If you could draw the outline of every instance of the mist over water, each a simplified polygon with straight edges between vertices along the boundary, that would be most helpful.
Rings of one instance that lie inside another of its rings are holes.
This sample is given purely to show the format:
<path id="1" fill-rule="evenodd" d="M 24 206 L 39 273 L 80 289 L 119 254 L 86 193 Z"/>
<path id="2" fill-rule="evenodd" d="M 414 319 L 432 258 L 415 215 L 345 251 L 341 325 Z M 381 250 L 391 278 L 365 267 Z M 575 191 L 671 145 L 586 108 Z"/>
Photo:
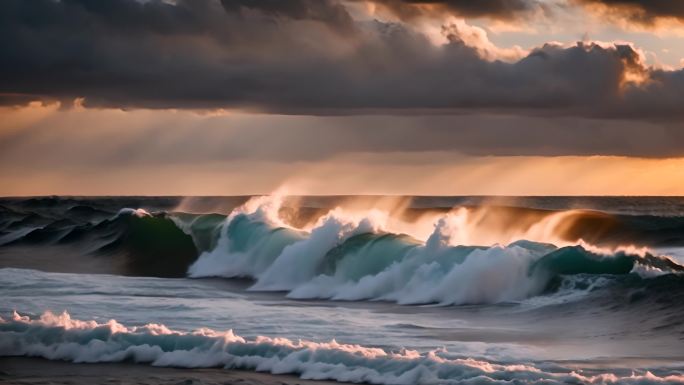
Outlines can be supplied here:
<path id="1" fill-rule="evenodd" d="M 0 286 L 4 300 L 0 307 L 0 355 L 26 355 L 79 362 L 132 361 L 162 366 L 236 368 L 298 374 L 305 378 L 386 384 L 441 383 L 684 383 L 684 274 L 684 198 L 591 198 L 539 197 L 517 198 L 455 197 L 293 197 L 275 196 L 211 198 L 7 198 L 0 200 Z"/>

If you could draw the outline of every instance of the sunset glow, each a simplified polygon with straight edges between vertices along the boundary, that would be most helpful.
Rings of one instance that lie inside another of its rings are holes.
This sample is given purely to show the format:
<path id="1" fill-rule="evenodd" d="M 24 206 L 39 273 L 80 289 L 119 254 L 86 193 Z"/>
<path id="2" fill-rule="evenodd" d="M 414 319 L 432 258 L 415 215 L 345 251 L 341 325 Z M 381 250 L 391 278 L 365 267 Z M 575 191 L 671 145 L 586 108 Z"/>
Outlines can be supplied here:
<path id="1" fill-rule="evenodd" d="M 394 385 L 684 385 L 684 0 L 0 0 L 0 384 L 58 384 Z"/>
<path id="2" fill-rule="evenodd" d="M 641 136 L 639 124 L 590 120 L 566 120 L 563 125 L 576 125 L 574 139 L 544 149 L 545 136 L 554 141 L 558 131 L 545 127 L 548 118 L 520 119 L 519 145 L 496 137 L 509 129 L 492 128 L 492 124 L 519 120 L 511 117 L 441 117 L 437 120 L 409 117 L 330 117 L 262 116 L 237 112 L 213 114 L 193 111 L 93 109 L 34 103 L 26 107 L 6 107 L 0 110 L 5 119 L 0 124 L 2 195 L 39 195 L 47 193 L 62 195 L 240 195 L 269 192 L 285 187 L 296 195 L 358 194 L 411 195 L 684 195 L 684 156 L 679 158 L 684 132 L 646 122 Z M 437 143 L 417 143 L 426 123 L 442 132 Z M 387 118 L 395 128 L 378 127 Z M 414 142 L 406 143 L 400 138 L 389 138 L 394 133 Z M 466 126 L 467 130 L 453 127 L 454 134 L 445 133 L 452 126 Z M 367 130 L 377 127 L 377 136 Z"/>

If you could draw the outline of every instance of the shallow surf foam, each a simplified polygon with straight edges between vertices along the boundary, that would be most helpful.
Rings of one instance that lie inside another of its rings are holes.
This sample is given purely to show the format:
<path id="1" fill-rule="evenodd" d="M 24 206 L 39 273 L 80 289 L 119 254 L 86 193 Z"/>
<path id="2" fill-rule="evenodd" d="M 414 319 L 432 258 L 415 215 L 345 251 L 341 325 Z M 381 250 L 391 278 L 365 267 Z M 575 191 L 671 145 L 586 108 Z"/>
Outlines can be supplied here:
<path id="1" fill-rule="evenodd" d="M 678 373 L 660 376 L 648 371 L 632 371 L 628 373 L 619 373 L 572 370 L 555 364 L 539 362 L 504 363 L 459 356 L 458 352 L 450 352 L 443 349 L 421 352 L 410 350 L 388 351 L 380 348 L 331 342 L 296 341 L 262 336 L 251 339 L 240 337 L 230 330 L 220 331 L 203 328 L 188 332 L 172 330 L 162 324 L 149 324 L 142 326 L 125 326 L 114 320 L 101 323 L 72 319 L 68 313 L 56 314 L 47 312 L 36 318 L 22 316 L 15 312 L 9 319 L 0 319 L 0 356 L 28 356 L 82 363 L 126 361 L 157 366 L 193 368 L 216 367 L 261 371 L 277 374 L 296 374 L 304 379 L 333 380 L 345 382 L 384 384 L 646 384 L 684 384 L 684 375 Z"/>

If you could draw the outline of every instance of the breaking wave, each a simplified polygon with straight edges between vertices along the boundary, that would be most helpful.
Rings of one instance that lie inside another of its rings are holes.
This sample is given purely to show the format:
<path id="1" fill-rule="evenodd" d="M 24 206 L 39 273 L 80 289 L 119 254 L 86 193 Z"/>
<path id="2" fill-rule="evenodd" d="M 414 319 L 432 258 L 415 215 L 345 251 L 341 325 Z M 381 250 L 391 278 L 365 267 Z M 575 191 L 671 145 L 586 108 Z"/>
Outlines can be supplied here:
<path id="1" fill-rule="evenodd" d="M 530 362 L 507 363 L 490 361 L 483 358 L 470 358 L 442 349 L 423 352 L 403 349 L 395 351 L 384 349 L 339 343 L 333 340 L 329 342 L 295 341 L 283 338 L 259 337 L 248 339 L 234 334 L 232 330 L 218 331 L 204 328 L 189 332 L 171 330 L 163 325 L 125 326 L 114 320 L 102 323 L 72 319 L 68 313 L 56 314 L 47 312 L 33 319 L 15 313 L 7 320 L 0 318 L 0 356 L 29 356 L 80 363 L 111 362 L 125 361 L 158 366 L 196 368 L 217 367 L 260 371 L 278 374 L 296 374 L 305 379 L 380 384 L 509 384 L 514 383 L 537 384 L 682 384 L 684 375 L 675 373 L 661 376 L 648 371 L 633 372 L 621 375 L 608 372 L 599 373 L 568 369 L 560 365 Z"/>
<path id="2" fill-rule="evenodd" d="M 556 211 L 514 207 L 458 207 L 451 209 L 410 206 L 404 198 L 367 204 L 347 201 L 332 208 L 301 206 L 276 195 L 253 198 L 222 214 L 176 212 L 170 201 L 155 209 L 120 209 L 118 200 L 101 199 L 91 202 L 77 199 L 57 198 L 32 199 L 0 205 L 0 248 L 27 248 L 32 253 L 44 253 L 53 259 L 78 257 L 87 259 L 85 266 L 94 261 L 105 266 L 95 272 L 140 276 L 175 277 L 239 277 L 253 280 L 251 291 L 285 291 L 288 297 L 302 299 L 377 300 L 408 304 L 460 305 L 522 301 L 535 296 L 554 294 L 575 286 L 574 282 L 635 277 L 643 281 L 665 275 L 678 274 L 684 269 L 678 262 L 644 248 L 619 246 L 633 244 L 679 246 L 684 227 L 684 216 L 660 217 L 649 215 L 609 214 L 597 211 L 577 210 Z M 588 292 L 599 287 L 591 282 L 574 291 Z"/>
<path id="3" fill-rule="evenodd" d="M 378 210 L 367 210 L 360 214 L 336 208 L 307 226 L 295 228 L 282 221 L 277 198 L 262 197 L 235 210 L 222 225 L 215 248 L 201 254 L 188 271 L 189 277 L 248 277 L 255 281 L 249 290 L 262 291 L 286 291 L 288 297 L 301 299 L 372 300 L 392 301 L 401 304 L 432 304 L 449 305 L 493 303 L 519 301 L 566 287 L 562 282 L 575 275 L 604 276 L 635 276 L 646 279 L 661 275 L 680 274 L 684 268 L 670 258 L 651 254 L 648 250 L 631 247 L 598 248 L 582 241 L 569 242 L 556 235 L 560 221 L 568 212 L 534 223 L 519 234 L 509 236 L 521 239 L 507 244 L 473 245 L 468 242 L 473 232 L 467 209 L 431 217 L 431 232 L 426 232 L 417 222 L 407 223 Z M 414 231 L 412 236 L 400 230 Z M 421 234 L 428 234 L 425 240 L 420 239 Z"/>

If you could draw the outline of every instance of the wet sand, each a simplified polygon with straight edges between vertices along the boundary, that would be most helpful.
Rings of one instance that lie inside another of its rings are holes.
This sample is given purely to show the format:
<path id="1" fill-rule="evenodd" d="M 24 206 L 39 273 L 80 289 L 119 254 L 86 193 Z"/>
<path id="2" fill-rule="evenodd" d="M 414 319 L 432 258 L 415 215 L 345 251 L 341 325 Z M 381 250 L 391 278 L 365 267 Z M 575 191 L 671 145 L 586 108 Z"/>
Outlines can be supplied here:
<path id="1" fill-rule="evenodd" d="M 60 361 L 51 361 L 39 358 L 17 357 L 0 357 L 0 383 L 4 385 L 72 385 L 107 384 L 146 385 L 283 385 L 324 385 L 337 384 L 333 382 L 303 380 L 293 375 L 277 375 L 247 371 L 220 369 L 196 369 L 155 367 L 130 363 L 112 363 L 78 364 Z"/>

